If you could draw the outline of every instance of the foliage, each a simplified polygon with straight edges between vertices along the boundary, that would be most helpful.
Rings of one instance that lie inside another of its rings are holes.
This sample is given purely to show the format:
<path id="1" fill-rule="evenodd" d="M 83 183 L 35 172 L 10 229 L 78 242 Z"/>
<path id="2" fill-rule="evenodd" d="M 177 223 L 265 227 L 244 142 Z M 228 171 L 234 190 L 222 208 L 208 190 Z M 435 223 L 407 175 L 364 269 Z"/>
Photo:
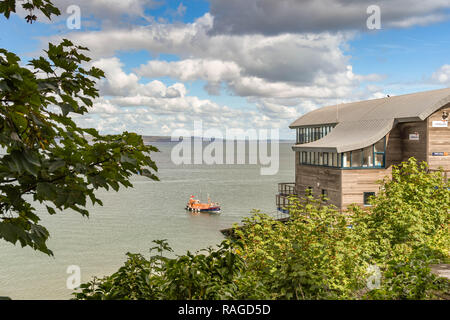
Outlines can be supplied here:
<path id="1" fill-rule="evenodd" d="M 128 258 L 124 266 L 112 275 L 101 279 L 95 279 L 88 283 L 81 285 L 81 292 L 75 294 L 76 299 L 231 299 L 237 296 L 240 290 L 237 284 L 240 277 L 240 273 L 244 268 L 244 261 L 236 254 L 229 241 L 223 241 L 217 249 L 207 248 L 207 254 L 193 254 L 189 252 L 185 255 L 170 258 L 163 256 L 163 251 L 172 252 L 165 240 L 154 241 L 158 246 L 152 248 L 150 252 L 158 251 L 147 260 L 140 254 L 127 253 Z"/>
<path id="2" fill-rule="evenodd" d="M 175 259 L 163 258 L 159 255 L 148 260 L 139 255 L 130 255 L 126 264 L 114 275 L 82 285 L 81 293 L 75 293 L 76 299 L 121 299 L 126 298 L 155 299 L 427 299 L 436 298 L 436 292 L 449 291 L 449 281 L 435 278 L 430 272 L 429 264 L 448 262 L 449 235 L 448 230 L 449 184 L 444 182 L 440 173 L 428 173 L 426 163 L 418 165 L 415 159 L 411 159 L 400 166 L 393 168 L 393 178 L 382 181 L 380 193 L 372 199 L 373 206 L 365 210 L 354 205 L 348 212 L 340 213 L 335 207 L 326 205 L 310 196 L 302 200 L 292 199 L 289 222 L 283 223 L 257 211 L 249 218 L 245 219 L 243 226 L 234 230 L 236 239 L 232 242 L 225 240 L 217 250 L 208 249 L 208 255 L 188 253 Z M 376 265 L 380 271 L 380 287 L 373 289 L 367 286 L 373 275 L 369 270 Z"/>
<path id="3" fill-rule="evenodd" d="M 36 10 L 42 12 L 46 17 L 50 19 L 52 15 L 60 15 L 59 9 L 53 5 L 53 3 L 49 0 L 22 0 L 21 7 L 29 12 L 29 13 L 25 18 L 27 22 L 31 23 L 37 20 L 37 16 L 32 13 Z M 11 13 L 16 13 L 16 0 L 4 0 L 0 2 L 0 14 L 2 14 L 7 18 L 9 18 Z"/>
<path id="4" fill-rule="evenodd" d="M 365 284 L 364 279 L 367 263 L 364 259 L 365 252 L 359 235 L 349 228 L 350 223 L 347 215 L 341 213 L 332 206 L 325 206 L 310 196 L 304 201 L 293 200 L 293 204 L 290 210 L 290 220 L 286 223 L 276 221 L 264 215 L 258 214 L 245 222 L 245 228 L 241 228 L 237 233 L 243 243 L 245 258 L 251 270 L 264 280 L 272 299 L 327 299 L 350 298 Z"/>
<path id="5" fill-rule="evenodd" d="M 371 247 L 371 257 L 384 273 L 380 289 L 369 292 L 368 297 L 379 298 L 419 299 L 431 297 L 433 290 L 448 290 L 448 282 L 440 282 L 430 273 L 429 264 L 448 262 L 450 240 L 448 227 L 450 202 L 450 184 L 442 179 L 442 172 L 429 172 L 427 164 L 423 162 L 419 164 L 412 157 L 408 161 L 393 167 L 392 179 L 384 179 L 379 194 L 371 200 L 372 207 L 368 214 L 358 207 L 352 207 L 351 212 L 356 226 L 355 231 L 359 232 L 364 234 Z"/>
<path id="6" fill-rule="evenodd" d="M 0 146 L 6 150 L 6 154 L 0 158 L 0 238 L 12 243 L 19 243 L 23 246 L 28 246 L 48 254 L 53 254 L 45 245 L 50 233 L 41 225 L 32 201 L 43 203 L 50 215 L 69 208 L 86 216 L 90 213 L 86 210 L 87 200 L 91 200 L 92 204 L 103 204 L 96 196 L 94 191 L 101 188 L 118 190 L 120 185 L 131 188 L 130 177 L 138 171 L 151 179 L 158 180 L 152 170 L 156 172 L 157 168 L 148 153 L 158 150 L 154 147 L 144 145 L 142 137 L 134 133 L 125 132 L 117 135 L 101 135 L 94 129 L 86 129 L 78 127 L 69 114 L 80 116 L 87 112 L 93 105 L 93 99 L 99 96 L 94 82 L 104 76 L 102 71 L 94 67 L 87 70 L 84 66 L 91 60 L 83 53 L 89 49 L 75 45 L 67 39 L 60 44 L 54 45 L 50 43 L 45 57 L 41 57 L 31 60 L 26 67 L 21 66 L 19 57 L 4 49 L 0 49 Z M 45 15 L 58 12 L 50 7 L 50 1 L 29 1 L 30 9 L 41 9 Z M 8 18 L 15 5 L 15 1 L 1 1 L 0 12 Z"/>

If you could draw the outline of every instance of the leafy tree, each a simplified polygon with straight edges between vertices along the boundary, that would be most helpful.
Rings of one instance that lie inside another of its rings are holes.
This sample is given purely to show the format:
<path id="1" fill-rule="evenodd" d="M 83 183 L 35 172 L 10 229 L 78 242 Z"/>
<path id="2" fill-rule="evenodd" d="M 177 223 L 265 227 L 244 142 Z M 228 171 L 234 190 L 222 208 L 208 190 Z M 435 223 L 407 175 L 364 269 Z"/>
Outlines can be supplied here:
<path id="1" fill-rule="evenodd" d="M 125 132 L 117 135 L 100 135 L 97 130 L 81 128 L 71 119 L 70 114 L 83 115 L 93 106 L 93 99 L 99 96 L 94 82 L 104 76 L 102 71 L 94 67 L 87 69 L 83 66 L 91 60 L 83 53 L 89 49 L 74 44 L 65 38 L 58 46 L 50 43 L 45 55 L 30 61 L 27 66 L 21 66 L 19 56 L 4 49 L 0 49 L 0 144 L 7 152 L 0 159 L 0 238 L 15 244 L 19 242 L 23 246 L 29 246 L 50 255 L 52 251 L 45 245 L 50 233 L 39 223 L 40 220 L 33 205 L 36 201 L 44 204 L 50 215 L 69 208 L 86 216 L 90 215 L 86 208 L 89 198 L 93 204 L 103 204 L 96 196 L 94 191 L 100 188 L 118 190 L 120 185 L 131 188 L 130 177 L 137 172 L 155 180 L 157 168 L 148 153 L 158 150 L 154 147 L 144 145 L 142 137 L 134 133 Z M 60 14 L 50 1 L 41 0 L 25 1 L 22 6 L 28 10 L 41 10 L 47 17 Z M 15 12 L 15 1 L 0 1 L 0 12 L 8 19 L 11 12 Z"/>
<path id="2" fill-rule="evenodd" d="M 188 252 L 184 255 L 173 258 L 164 257 L 163 253 L 172 251 L 165 240 L 153 241 L 158 245 L 150 250 L 150 252 L 158 252 L 147 259 L 143 255 L 127 253 L 128 258 L 124 265 L 115 273 L 102 279 L 94 279 L 90 282 L 81 285 L 81 291 L 75 294 L 76 299 L 162 299 L 166 300 L 193 299 L 233 299 L 241 296 L 243 292 L 250 290 L 250 286 L 243 287 L 238 285 L 242 276 L 241 271 L 245 270 L 243 259 L 235 251 L 229 241 L 223 241 L 217 249 L 208 248 L 205 254 L 201 253 L 195 254 Z M 252 286 L 251 291 L 256 290 Z"/>
<path id="3" fill-rule="evenodd" d="M 392 179 L 384 178 L 379 194 L 371 200 L 372 206 L 368 214 L 358 207 L 353 207 L 351 211 L 355 225 L 355 231 L 362 233 L 369 245 L 372 262 L 378 265 L 382 272 L 381 287 L 368 293 L 368 298 L 397 299 L 421 299 L 433 297 L 435 290 L 448 290 L 448 281 L 438 281 L 430 272 L 430 265 L 437 263 L 449 263 L 449 257 L 450 240 L 449 233 L 450 183 L 444 181 L 442 171 L 429 172 L 427 162 L 418 163 L 414 157 L 398 166 L 394 166 L 392 172 Z"/>
<path id="4" fill-rule="evenodd" d="M 32 13 L 36 10 L 41 11 L 46 17 L 50 19 L 52 15 L 60 15 L 59 9 L 53 5 L 53 3 L 49 0 L 22 0 L 21 7 L 30 13 L 24 18 L 28 23 L 32 23 L 37 20 L 36 14 Z M 11 13 L 16 13 L 16 0 L 4 0 L 0 2 L 0 14 L 2 14 L 7 18 L 9 18 Z"/>
<path id="5" fill-rule="evenodd" d="M 243 226 L 234 230 L 235 239 L 230 243 L 227 239 L 216 249 L 209 249 L 207 255 L 190 253 L 171 259 L 162 257 L 162 252 L 169 250 L 164 242 L 159 242 L 158 254 L 147 259 L 141 255 L 128 254 L 128 260 L 119 271 L 102 279 L 96 279 L 81 286 L 81 292 L 75 293 L 75 299 L 431 299 L 438 298 L 438 292 L 449 292 L 449 282 L 430 274 L 429 264 L 448 262 L 449 235 L 448 224 L 450 201 L 449 183 L 443 181 L 441 173 L 429 173 L 425 163 L 419 164 L 413 158 L 393 169 L 393 178 L 382 181 L 380 193 L 372 199 L 372 207 L 365 210 L 356 206 L 343 213 L 310 196 L 305 199 L 291 199 L 289 222 L 283 223 L 257 211 L 251 217 L 244 220 Z M 379 287 L 374 288 L 368 287 L 368 282 L 373 275 L 370 271 L 370 266 L 379 268 Z"/>

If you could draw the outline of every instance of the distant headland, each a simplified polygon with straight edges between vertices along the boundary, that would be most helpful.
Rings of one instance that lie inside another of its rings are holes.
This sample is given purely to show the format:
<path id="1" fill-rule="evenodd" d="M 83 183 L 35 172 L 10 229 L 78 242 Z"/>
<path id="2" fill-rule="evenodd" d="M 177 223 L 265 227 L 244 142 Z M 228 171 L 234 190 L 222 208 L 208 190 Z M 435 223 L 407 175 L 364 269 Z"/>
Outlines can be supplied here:
<path id="1" fill-rule="evenodd" d="M 142 135 L 142 137 L 144 141 L 144 143 L 159 142 L 178 142 L 176 141 L 172 141 L 172 140 L 171 136 L 152 136 Z M 280 143 L 295 143 L 295 140 L 291 139 L 281 139 L 277 141 Z M 200 137 L 192 137 L 190 138 L 195 140 L 199 139 L 203 139 Z M 209 138 L 202 138 L 206 141 L 209 141 Z M 224 139 L 217 139 L 220 140 L 226 140 Z M 177 141 L 181 141 L 183 139 L 181 139 Z"/>

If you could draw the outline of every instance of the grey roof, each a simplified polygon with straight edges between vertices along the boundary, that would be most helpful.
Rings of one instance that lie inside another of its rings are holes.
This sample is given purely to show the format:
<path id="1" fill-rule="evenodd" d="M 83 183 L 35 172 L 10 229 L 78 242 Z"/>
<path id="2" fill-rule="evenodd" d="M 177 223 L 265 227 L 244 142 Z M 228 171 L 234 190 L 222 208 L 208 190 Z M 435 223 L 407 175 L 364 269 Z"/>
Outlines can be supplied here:
<path id="1" fill-rule="evenodd" d="M 433 113 L 450 102 L 450 88 L 441 89 L 410 94 L 363 101 L 324 107 L 310 112 L 297 119 L 288 127 L 292 128 L 330 124 L 337 124 L 327 136 L 313 142 L 304 144 L 298 144 L 293 147 L 293 150 L 306 151 L 344 152 L 366 147 L 375 143 L 382 138 L 399 122 L 423 121 Z"/>

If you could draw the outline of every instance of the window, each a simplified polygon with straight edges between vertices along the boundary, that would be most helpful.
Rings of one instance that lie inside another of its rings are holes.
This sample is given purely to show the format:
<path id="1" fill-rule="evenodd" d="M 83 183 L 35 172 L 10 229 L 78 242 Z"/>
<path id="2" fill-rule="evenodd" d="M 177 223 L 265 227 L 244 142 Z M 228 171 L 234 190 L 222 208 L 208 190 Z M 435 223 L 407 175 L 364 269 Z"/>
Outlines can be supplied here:
<path id="1" fill-rule="evenodd" d="M 308 151 L 306 152 L 301 152 L 301 154 L 299 160 L 300 164 L 318 165 L 322 166 L 333 167 L 340 167 L 340 160 L 341 154 L 329 152 L 314 152 Z"/>
<path id="2" fill-rule="evenodd" d="M 384 138 L 383 138 L 374 145 L 374 152 L 380 152 L 384 153 Z"/>
<path id="3" fill-rule="evenodd" d="M 378 142 L 363 149 L 354 150 L 343 153 L 323 152 L 318 152 L 306 151 L 300 158 L 300 163 L 304 164 L 324 166 L 350 169 L 351 168 L 385 168 L 385 137 Z M 306 137 L 308 130 L 313 134 L 320 134 L 320 131 L 313 131 L 321 128 L 304 128 L 305 132 L 305 138 Z M 327 131 L 324 128 L 325 136 Z"/>
<path id="4" fill-rule="evenodd" d="M 362 150 L 356 150 L 351 152 L 351 166 L 354 167 L 361 167 L 362 165 Z"/>
<path id="5" fill-rule="evenodd" d="M 306 188 L 305 191 L 305 195 L 308 196 L 312 196 L 312 189 L 313 191 L 312 186 L 311 188 L 310 186 Z"/>
<path id="6" fill-rule="evenodd" d="M 298 128 L 296 129 L 297 135 L 297 143 L 300 144 L 312 142 L 322 138 L 328 134 L 335 125 L 327 125 L 325 126 L 310 127 Z"/>
<path id="7" fill-rule="evenodd" d="M 373 167 L 373 150 L 372 146 L 370 146 L 363 149 L 363 161 L 362 166 L 365 167 Z"/>
<path id="8" fill-rule="evenodd" d="M 374 196 L 375 196 L 375 192 L 364 192 L 363 196 L 363 200 L 364 206 L 371 206 L 370 202 L 370 198 Z"/>
<path id="9" fill-rule="evenodd" d="M 338 164 L 338 155 L 337 153 L 333 153 L 332 156 L 332 166 L 336 167 L 340 166 Z"/>
<path id="10" fill-rule="evenodd" d="M 384 154 L 375 154 L 375 166 L 379 167 L 383 167 L 384 165 Z"/>
<path id="11" fill-rule="evenodd" d="M 375 144 L 374 145 L 374 165 L 377 167 L 384 167 L 385 165 L 385 138 L 383 138 Z"/>
<path id="12" fill-rule="evenodd" d="M 322 189 L 321 195 L 322 201 L 325 201 L 325 203 L 328 199 L 328 194 L 326 189 Z"/>
<path id="13" fill-rule="evenodd" d="M 343 152 L 342 166 L 345 167 L 350 167 L 351 165 L 351 152 L 345 152 L 344 154 Z"/>
<path id="14" fill-rule="evenodd" d="M 329 153 L 325 152 L 324 154 L 323 152 L 323 164 L 324 166 L 328 166 L 330 165 L 329 162 Z"/>

